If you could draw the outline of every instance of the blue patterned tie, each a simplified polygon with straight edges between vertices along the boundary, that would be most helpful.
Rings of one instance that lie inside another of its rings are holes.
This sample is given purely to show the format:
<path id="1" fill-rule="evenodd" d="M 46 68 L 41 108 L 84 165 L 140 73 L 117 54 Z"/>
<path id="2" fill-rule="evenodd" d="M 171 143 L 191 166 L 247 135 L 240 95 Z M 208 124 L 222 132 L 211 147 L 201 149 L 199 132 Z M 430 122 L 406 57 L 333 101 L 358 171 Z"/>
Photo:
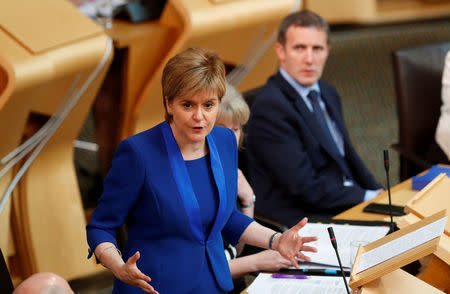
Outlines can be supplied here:
<path id="1" fill-rule="evenodd" d="M 322 129 L 324 135 L 330 146 L 334 149 L 337 154 L 341 155 L 338 146 L 336 142 L 333 138 L 330 130 L 327 123 L 324 110 L 320 106 L 318 98 L 319 95 L 317 91 L 311 90 L 307 96 L 311 103 L 313 109 L 314 115 L 317 121 Z M 347 160 L 346 162 L 345 157 L 339 156 L 339 160 L 341 163 L 344 170 L 344 179 L 348 180 L 352 180 L 353 176 L 351 170 L 348 165 Z"/>
<path id="2" fill-rule="evenodd" d="M 319 95 L 317 91 L 313 90 L 311 90 L 308 94 L 307 96 L 309 99 L 311 103 L 313 110 L 314 115 L 321 128 L 323 133 L 327 139 L 329 143 L 329 145 L 336 149 L 334 150 L 339 152 L 337 148 L 336 143 L 333 139 L 330 132 L 325 116 L 324 112 L 320 106 L 318 98 Z"/>

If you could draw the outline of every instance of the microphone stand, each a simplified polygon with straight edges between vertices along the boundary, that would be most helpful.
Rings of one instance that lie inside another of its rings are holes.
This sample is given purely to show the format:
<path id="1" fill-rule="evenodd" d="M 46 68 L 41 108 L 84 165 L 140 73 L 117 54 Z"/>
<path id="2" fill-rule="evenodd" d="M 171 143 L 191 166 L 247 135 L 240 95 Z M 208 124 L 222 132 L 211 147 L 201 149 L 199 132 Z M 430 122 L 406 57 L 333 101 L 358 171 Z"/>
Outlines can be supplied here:
<path id="1" fill-rule="evenodd" d="M 385 169 L 387 186 L 388 194 L 389 205 L 390 225 L 390 229 L 389 233 L 393 233 L 395 230 L 395 226 L 393 220 L 392 209 L 391 196 L 389 174 L 389 154 L 387 149 L 383 151 L 384 157 L 384 165 Z"/>
<path id="2" fill-rule="evenodd" d="M 332 227 L 328 227 L 327 229 L 330 237 L 330 240 L 332 244 L 336 254 L 341 272 L 344 282 L 346 289 L 348 294 L 350 294 L 350 292 L 345 275 L 337 248 L 337 244 L 333 229 Z"/>

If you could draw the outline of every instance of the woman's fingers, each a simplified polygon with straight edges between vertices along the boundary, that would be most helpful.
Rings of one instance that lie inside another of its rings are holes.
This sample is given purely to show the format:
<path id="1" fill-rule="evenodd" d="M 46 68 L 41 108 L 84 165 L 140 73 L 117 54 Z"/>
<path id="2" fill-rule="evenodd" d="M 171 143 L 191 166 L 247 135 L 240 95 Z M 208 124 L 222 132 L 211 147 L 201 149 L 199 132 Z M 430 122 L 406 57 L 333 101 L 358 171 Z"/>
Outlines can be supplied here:
<path id="1" fill-rule="evenodd" d="M 293 227 L 291 228 L 297 231 L 304 227 L 306 224 L 308 220 L 305 216 L 304 218 Z"/>
<path id="2" fill-rule="evenodd" d="M 307 246 L 302 246 L 301 252 L 302 251 L 316 252 L 318 251 L 315 247 Z"/>
<path id="3" fill-rule="evenodd" d="M 302 237 L 302 241 L 303 243 L 307 243 L 319 240 L 316 238 L 318 237 L 312 236 L 308 236 L 310 237 Z"/>
<path id="4" fill-rule="evenodd" d="M 138 250 L 136 253 L 127 260 L 127 263 L 131 265 L 132 264 L 136 264 L 137 261 L 140 257 L 140 253 Z"/>
<path id="5" fill-rule="evenodd" d="M 136 282 L 136 286 L 140 288 L 147 293 L 154 294 L 158 294 L 158 293 L 151 285 L 146 282 L 142 280 L 137 280 Z"/>
<path id="6" fill-rule="evenodd" d="M 290 257 L 292 258 L 289 258 L 291 265 L 298 269 L 299 269 L 299 266 L 297 261 L 294 257 Z"/>
<path id="7" fill-rule="evenodd" d="M 133 285 L 140 288 L 144 291 L 148 293 L 155 294 L 157 293 L 150 284 L 147 283 L 151 281 L 151 278 L 140 271 L 136 264 L 137 260 L 139 260 L 140 256 L 140 252 L 138 250 L 134 255 L 129 258 L 123 268 L 123 282 Z"/>
<path id="8" fill-rule="evenodd" d="M 298 252 L 296 256 L 298 260 L 303 261 L 309 261 L 307 262 L 311 261 L 311 258 L 307 256 L 300 252 Z"/>
<path id="9" fill-rule="evenodd" d="M 140 271 L 136 264 L 137 259 L 135 261 L 134 257 L 137 255 L 138 257 L 136 257 L 139 259 L 139 252 L 137 252 L 134 256 L 129 259 L 129 265 L 128 263 L 130 274 L 131 274 L 133 279 L 137 279 L 149 282 L 150 280 L 151 282 L 151 278 Z"/>
<path id="10" fill-rule="evenodd" d="M 151 281 L 151 278 L 148 276 L 144 274 L 138 269 L 137 269 L 134 271 L 134 275 L 135 279 L 143 280 L 147 282 Z"/>

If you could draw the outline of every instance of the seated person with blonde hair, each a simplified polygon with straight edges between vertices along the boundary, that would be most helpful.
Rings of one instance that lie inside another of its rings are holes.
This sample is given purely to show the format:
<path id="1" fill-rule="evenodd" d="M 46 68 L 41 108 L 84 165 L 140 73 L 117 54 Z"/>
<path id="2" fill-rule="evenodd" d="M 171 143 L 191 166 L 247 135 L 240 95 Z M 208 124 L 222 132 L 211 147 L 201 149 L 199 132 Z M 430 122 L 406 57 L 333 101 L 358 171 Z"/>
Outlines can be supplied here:
<path id="1" fill-rule="evenodd" d="M 239 243 L 235 248 L 229 244 L 225 244 L 225 250 L 229 263 L 231 274 L 233 279 L 239 278 L 251 272 L 264 271 L 277 271 L 281 268 L 286 268 L 290 265 L 289 261 L 280 255 L 277 251 L 271 250 L 267 250 L 251 255 L 236 258 L 242 251 L 245 244 Z M 234 87 L 227 83 L 226 88 L 226 92 L 220 104 L 215 125 L 231 129 L 234 133 L 238 142 L 238 148 L 240 148 L 243 140 L 242 128 L 249 119 L 250 111 L 248 106 L 241 95 Z M 244 175 L 240 169 L 238 169 L 238 197 L 239 207 L 243 214 L 253 218 L 254 214 L 254 205 L 256 197 L 252 189 Z M 238 287 L 235 279 L 235 289 Z"/>

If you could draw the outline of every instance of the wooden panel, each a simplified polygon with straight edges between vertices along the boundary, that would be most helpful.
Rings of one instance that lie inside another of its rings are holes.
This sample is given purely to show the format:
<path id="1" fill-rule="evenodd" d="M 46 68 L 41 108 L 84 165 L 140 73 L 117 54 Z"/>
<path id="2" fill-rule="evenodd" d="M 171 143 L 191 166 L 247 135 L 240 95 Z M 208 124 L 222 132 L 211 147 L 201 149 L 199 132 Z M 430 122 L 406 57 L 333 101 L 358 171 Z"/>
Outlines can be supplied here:
<path id="1" fill-rule="evenodd" d="M 448 293 L 450 292 L 450 265 L 439 258 L 433 255 L 430 262 L 428 265 L 427 269 L 420 277 L 423 281 L 439 289 Z"/>
<path id="2" fill-rule="evenodd" d="M 119 136 L 115 139 L 116 143 L 129 136 L 135 119 L 135 107 L 145 85 L 153 75 L 160 65 L 161 60 L 164 59 L 166 52 L 168 52 L 178 36 L 176 29 L 153 21 L 140 24 L 133 24 L 123 21 L 115 20 L 112 28 L 106 31 L 113 39 L 116 48 L 127 49 L 127 53 L 123 65 L 124 79 L 122 82 L 121 102 L 120 111 L 123 115 L 120 119 L 118 132 Z"/>
<path id="3" fill-rule="evenodd" d="M 351 23 L 368 24 L 394 22 L 423 19 L 429 19 L 450 16 L 450 1 L 435 1 L 411 0 L 335 0 L 332 2 L 325 0 L 305 0 L 305 8 L 309 9 L 321 15 L 331 24 Z"/>
<path id="4" fill-rule="evenodd" d="M 75 79 L 79 78 L 78 89 L 87 80 L 106 53 L 108 39 L 103 30 L 81 15 L 68 1 L 57 1 L 9 0 L 0 2 L 0 44 L 3 57 L 9 61 L 15 72 L 16 85 L 10 97 L 0 110 L 0 132 L 3 136 L 0 142 L 0 157 L 4 156 L 20 144 L 30 112 L 49 116 L 54 114 Z M 14 260 L 18 260 L 16 271 L 23 278 L 32 273 L 46 271 L 54 272 L 69 280 L 91 274 L 104 269 L 92 260 L 87 260 L 87 248 L 85 228 L 86 224 L 75 172 L 73 157 L 73 141 L 76 139 L 103 79 L 112 58 L 111 54 L 86 91 L 32 164 L 14 192 L 12 216 L 14 250 L 8 250 L 8 255 L 15 253 Z M 3 220 L 9 220 L 9 205 L 1 212 L 0 245 L 7 247 L 11 242 L 9 229 L 3 226 Z M 2 196 L 18 168 L 14 171 L 9 171 L 0 181 L 0 194 Z M 33 27 L 20 16 L 21 10 L 34 12 L 37 16 L 31 16 Z M 14 19 L 7 14 L 13 14 Z M 23 42 L 28 44 L 26 49 Z M 49 14 L 50 10 L 56 14 Z"/>
<path id="5" fill-rule="evenodd" d="M 388 274 L 381 278 L 371 282 L 363 286 L 359 294 L 388 294 L 399 293 L 418 294 L 429 293 L 427 294 L 444 293 L 431 286 L 406 272 L 400 269 L 398 269 Z"/>
<path id="6" fill-rule="evenodd" d="M 426 186 L 409 201 L 406 203 L 405 210 L 407 212 L 412 212 L 420 218 L 424 218 L 429 216 L 444 208 L 447 209 L 447 215 L 450 215 L 450 199 L 449 195 L 450 187 L 450 180 L 445 174 L 441 174 Z M 445 232 L 450 237 L 450 220 L 446 225 Z"/>
<path id="7" fill-rule="evenodd" d="M 0 109 L 1 109 L 8 99 L 12 92 L 15 86 L 15 75 L 14 70 L 9 61 L 0 55 Z"/>
<path id="8" fill-rule="evenodd" d="M 417 260 L 434 252 L 437 248 L 440 237 L 431 240 L 385 261 L 358 273 L 356 271 L 361 255 L 365 252 L 367 252 L 398 238 L 445 217 L 445 211 L 442 211 L 400 230 L 390 234 L 367 245 L 359 248 L 358 252 L 356 256 L 354 265 L 351 272 L 349 286 L 354 290 L 367 283 L 383 276 L 413 261 Z"/>
<path id="9" fill-rule="evenodd" d="M 438 247 L 437 251 L 434 254 L 445 262 L 450 266 L 450 238 L 447 234 L 443 234 L 441 237 Z M 399 228 L 403 228 L 416 222 L 421 221 L 419 220 L 423 219 L 418 217 L 412 213 L 410 213 L 404 216 L 405 217 L 400 218 L 397 224 Z M 450 275 L 450 270 L 449 273 Z"/>
<path id="10" fill-rule="evenodd" d="M 78 41 L 100 33 L 102 32 L 102 28 L 98 26 L 91 20 L 79 12 L 76 7 L 68 1 L 54 0 L 41 0 L 37 1 L 23 0 L 4 0 L 0 2 L 0 28 L 6 31 L 31 52 L 38 53 L 63 45 Z"/>

